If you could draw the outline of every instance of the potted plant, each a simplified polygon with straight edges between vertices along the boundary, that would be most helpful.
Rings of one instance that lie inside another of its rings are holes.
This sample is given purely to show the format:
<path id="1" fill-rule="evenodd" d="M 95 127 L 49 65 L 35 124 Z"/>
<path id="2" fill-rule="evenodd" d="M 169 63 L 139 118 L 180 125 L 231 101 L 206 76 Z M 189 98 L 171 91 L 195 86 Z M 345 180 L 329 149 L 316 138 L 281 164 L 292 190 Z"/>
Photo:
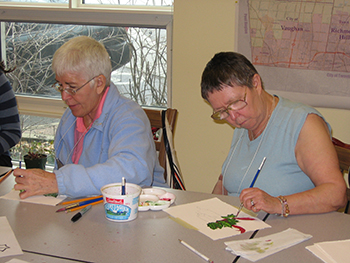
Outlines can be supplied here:
<path id="1" fill-rule="evenodd" d="M 39 168 L 45 170 L 47 159 L 48 154 L 51 154 L 52 150 L 52 146 L 53 142 L 44 142 L 35 140 L 34 140 L 27 145 L 24 145 L 24 149 L 26 153 L 23 158 L 25 163 L 26 169 L 37 168 Z"/>

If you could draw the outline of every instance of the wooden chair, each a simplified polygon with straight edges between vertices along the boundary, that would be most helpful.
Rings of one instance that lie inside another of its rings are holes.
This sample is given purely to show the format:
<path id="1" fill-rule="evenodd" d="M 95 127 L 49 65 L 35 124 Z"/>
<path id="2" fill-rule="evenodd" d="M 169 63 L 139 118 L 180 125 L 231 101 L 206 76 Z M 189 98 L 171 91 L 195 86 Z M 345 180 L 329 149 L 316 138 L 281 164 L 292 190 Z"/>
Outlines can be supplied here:
<path id="1" fill-rule="evenodd" d="M 163 109 L 145 108 L 144 109 L 144 110 L 150 121 L 152 129 L 153 128 L 161 129 L 163 127 L 162 122 L 162 118 L 161 114 Z M 166 169 L 166 153 L 163 135 L 161 135 L 161 137 L 157 140 L 155 140 L 155 144 L 158 155 L 160 165 L 165 169 L 164 177 L 167 178 Z M 175 109 L 168 108 L 166 114 L 172 133 L 174 133 L 175 124 L 177 115 L 177 110 Z"/>
<path id="2" fill-rule="evenodd" d="M 350 172 L 349 174 L 350 168 L 350 144 L 347 144 L 333 137 L 332 136 L 332 141 L 337 153 L 339 161 L 340 168 L 343 173 L 346 172 L 348 173 L 348 181 L 350 184 Z M 349 208 L 350 200 L 350 190 L 348 187 L 347 191 L 347 195 L 348 201 L 344 212 L 350 214 Z"/>

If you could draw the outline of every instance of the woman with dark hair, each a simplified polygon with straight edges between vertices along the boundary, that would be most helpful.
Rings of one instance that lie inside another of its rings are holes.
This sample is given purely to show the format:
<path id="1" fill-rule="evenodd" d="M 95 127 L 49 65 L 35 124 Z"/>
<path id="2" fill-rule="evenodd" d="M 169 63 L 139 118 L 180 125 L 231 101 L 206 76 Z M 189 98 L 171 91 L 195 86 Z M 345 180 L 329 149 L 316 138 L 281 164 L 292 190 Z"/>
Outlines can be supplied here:
<path id="1" fill-rule="evenodd" d="M 291 101 L 279 96 L 270 94 L 265 91 L 261 77 L 250 61 L 241 54 L 233 52 L 222 52 L 215 55 L 207 65 L 202 75 L 201 89 L 203 98 L 209 102 L 213 109 L 212 118 L 216 120 L 224 120 L 235 128 L 230 151 L 223 165 L 221 174 L 213 192 L 217 194 L 226 194 L 238 196 L 245 207 L 255 212 L 262 210 L 269 213 L 278 213 L 284 216 L 291 214 L 322 213 L 336 210 L 346 205 L 346 185 L 340 170 L 336 152 L 331 140 L 331 127 L 317 110 L 307 105 Z M 253 188 L 250 187 L 257 170 L 266 156 L 266 161 Z"/>
<path id="2" fill-rule="evenodd" d="M 3 60 L 0 63 L 0 166 L 12 167 L 11 156 L 10 158 L 9 150 L 19 142 L 21 138 L 20 120 L 19 117 L 16 99 L 12 88 L 10 83 L 4 74 L 11 72 L 15 69 L 10 69 L 6 70 Z"/>

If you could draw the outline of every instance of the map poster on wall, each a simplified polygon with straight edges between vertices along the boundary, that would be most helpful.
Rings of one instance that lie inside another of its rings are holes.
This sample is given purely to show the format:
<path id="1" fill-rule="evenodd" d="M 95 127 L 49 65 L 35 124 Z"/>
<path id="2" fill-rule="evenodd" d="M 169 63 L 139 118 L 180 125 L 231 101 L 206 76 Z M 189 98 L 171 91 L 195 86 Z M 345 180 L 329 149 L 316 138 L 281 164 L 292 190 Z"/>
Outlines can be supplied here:
<path id="1" fill-rule="evenodd" d="M 337 0 L 300 1 L 288 0 L 244 0 L 239 1 L 236 45 L 237 51 L 245 55 L 254 65 L 262 77 L 265 89 L 271 93 L 275 94 L 316 107 L 321 107 L 350 109 L 350 2 Z"/>

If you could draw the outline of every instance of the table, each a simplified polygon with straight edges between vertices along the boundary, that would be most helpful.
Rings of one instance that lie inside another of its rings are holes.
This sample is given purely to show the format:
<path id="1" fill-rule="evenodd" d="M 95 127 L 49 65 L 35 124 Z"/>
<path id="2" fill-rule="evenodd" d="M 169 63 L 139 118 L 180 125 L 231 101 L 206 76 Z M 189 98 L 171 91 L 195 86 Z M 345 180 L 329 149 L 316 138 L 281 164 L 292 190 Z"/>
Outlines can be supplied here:
<path id="1" fill-rule="evenodd" d="M 132 221 L 123 223 L 109 221 L 105 218 L 102 204 L 96 205 L 80 220 L 75 223 L 71 222 L 72 213 L 56 213 L 57 207 L 32 204 L 16 201 L 0 199 L 0 216 L 6 216 L 25 255 L 14 257 L 31 262 L 118 262 L 182 262 L 201 263 L 206 262 L 179 243 L 178 239 L 182 239 L 203 253 L 215 262 L 231 262 L 235 259 L 234 255 L 225 250 L 225 241 L 229 241 L 249 238 L 252 232 L 248 232 L 240 235 L 214 241 L 197 231 L 185 228 L 169 218 L 168 214 L 162 211 L 153 211 L 139 212 L 138 218 Z M 282 218 L 276 215 L 270 215 L 266 221 L 272 228 L 260 230 L 255 237 L 263 236 L 282 231 L 288 228 L 294 228 L 304 233 L 313 235 L 312 239 L 270 256 L 257 262 L 322 262 L 304 247 L 315 243 L 315 242 L 350 239 L 350 215 L 334 212 L 319 215 L 301 215 Z M 224 196 L 195 192 L 168 189 L 176 195 L 175 205 L 198 201 L 216 196 L 223 201 L 236 206 L 239 206 L 239 199 L 235 197 Z M 6 194 L 13 185 L 13 179 L 8 178 L 0 186 L 0 195 Z M 0 263 L 9 261 L 12 257 L 0 258 Z M 245 263 L 250 261 L 240 258 L 238 263 Z M 262 211 L 257 217 L 262 218 L 266 215 Z"/>

